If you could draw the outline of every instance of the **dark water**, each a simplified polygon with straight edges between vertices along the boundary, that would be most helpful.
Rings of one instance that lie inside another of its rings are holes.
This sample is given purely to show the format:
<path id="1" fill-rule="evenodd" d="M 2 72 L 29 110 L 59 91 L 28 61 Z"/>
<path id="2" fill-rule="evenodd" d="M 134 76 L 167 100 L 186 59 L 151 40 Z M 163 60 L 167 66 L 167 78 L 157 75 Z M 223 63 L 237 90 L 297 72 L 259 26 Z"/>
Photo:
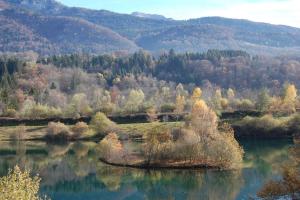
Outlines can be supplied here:
<path id="1" fill-rule="evenodd" d="M 268 180 L 278 177 L 280 172 L 280 166 L 287 158 L 287 154 L 288 148 L 292 145 L 292 141 L 284 140 L 278 141 L 251 142 L 241 141 L 245 151 L 244 168 L 240 170 L 236 171 L 196 170 L 159 170 L 151 171 L 123 168 L 119 168 L 108 166 L 98 161 L 98 156 L 95 150 L 96 143 L 91 142 L 75 143 L 64 145 L 48 145 L 42 142 L 24 142 L 20 143 L 0 142 L 0 176 L 5 175 L 10 168 L 17 164 L 22 167 L 29 169 L 34 173 L 38 173 L 42 179 L 41 193 L 46 194 L 54 200 L 96 200 L 100 199 L 104 200 L 133 199 L 155 199 L 159 200 L 164 199 L 203 199 L 216 200 L 247 199 L 254 197 L 259 188 Z"/>

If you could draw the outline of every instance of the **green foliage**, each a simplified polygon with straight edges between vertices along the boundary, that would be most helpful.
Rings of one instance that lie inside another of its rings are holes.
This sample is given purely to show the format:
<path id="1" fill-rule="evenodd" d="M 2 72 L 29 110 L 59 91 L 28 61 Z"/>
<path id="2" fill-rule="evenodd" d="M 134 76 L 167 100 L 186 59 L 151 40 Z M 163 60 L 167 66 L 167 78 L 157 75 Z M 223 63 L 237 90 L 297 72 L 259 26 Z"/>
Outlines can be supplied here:
<path id="1" fill-rule="evenodd" d="M 269 114 L 261 117 L 250 117 L 248 116 L 239 121 L 234 123 L 234 127 L 235 125 L 239 130 L 239 132 L 241 132 L 246 135 L 252 135 L 254 134 L 259 137 L 259 136 L 264 137 L 282 137 L 294 134 L 297 134 L 300 130 L 299 121 L 300 123 L 300 116 L 299 114 L 295 114 L 288 117 L 273 117 L 273 116 Z"/>
<path id="2" fill-rule="evenodd" d="M 170 112 L 174 112 L 176 108 L 176 105 L 172 103 L 165 103 L 167 104 L 163 104 L 160 109 L 160 110 L 162 113 L 166 112 L 166 113 Z"/>
<path id="3" fill-rule="evenodd" d="M 34 178 L 30 177 L 30 172 L 26 170 L 25 171 L 21 171 L 19 167 L 15 166 L 13 170 L 9 170 L 9 171 L 8 175 L 1 178 L 0 179 L 0 200 L 36 200 L 49 199 L 47 198 L 41 198 L 38 193 L 39 191 L 40 183 L 41 179 L 37 176 L 33 177 Z"/>
<path id="4" fill-rule="evenodd" d="M 144 100 L 145 96 L 142 90 L 138 89 L 140 90 L 131 90 L 128 97 L 127 101 L 125 105 L 125 112 L 130 113 L 135 113 L 139 111 L 141 107 Z"/>
<path id="5" fill-rule="evenodd" d="M 268 110 L 271 102 L 271 97 L 270 99 L 269 93 L 267 89 L 263 89 L 259 92 L 257 101 L 256 106 L 260 111 L 264 111 L 263 112 Z"/>

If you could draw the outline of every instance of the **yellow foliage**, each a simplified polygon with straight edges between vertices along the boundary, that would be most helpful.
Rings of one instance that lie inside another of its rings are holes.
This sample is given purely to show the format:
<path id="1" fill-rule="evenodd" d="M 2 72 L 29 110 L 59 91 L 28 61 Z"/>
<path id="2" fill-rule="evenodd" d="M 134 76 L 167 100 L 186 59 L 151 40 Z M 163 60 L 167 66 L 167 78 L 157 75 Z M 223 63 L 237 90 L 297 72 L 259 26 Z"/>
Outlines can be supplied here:
<path id="1" fill-rule="evenodd" d="M 221 104 L 222 109 L 225 110 L 226 110 L 229 104 L 228 100 L 226 98 L 222 98 L 220 102 Z"/>
<path id="2" fill-rule="evenodd" d="M 197 87 L 193 90 L 192 99 L 194 101 L 199 100 L 201 98 L 202 92 L 201 88 Z"/>
<path id="3" fill-rule="evenodd" d="M 182 113 L 184 111 L 185 103 L 186 105 L 185 98 L 185 97 L 181 95 L 177 95 L 176 99 L 176 103 L 175 108 L 176 106 L 175 111 L 175 113 Z"/>
<path id="4" fill-rule="evenodd" d="M 14 170 L 9 170 L 9 171 L 8 175 L 1 178 L 0 181 L 0 200 L 39 200 L 43 199 L 38 196 L 40 182 L 41 180 L 38 176 L 31 178 L 30 176 L 30 172 L 26 170 L 23 173 L 18 166 L 14 166 Z"/>
<path id="5" fill-rule="evenodd" d="M 234 89 L 229 88 L 227 91 L 227 97 L 229 100 L 233 100 L 235 96 L 235 94 L 233 90 Z"/>

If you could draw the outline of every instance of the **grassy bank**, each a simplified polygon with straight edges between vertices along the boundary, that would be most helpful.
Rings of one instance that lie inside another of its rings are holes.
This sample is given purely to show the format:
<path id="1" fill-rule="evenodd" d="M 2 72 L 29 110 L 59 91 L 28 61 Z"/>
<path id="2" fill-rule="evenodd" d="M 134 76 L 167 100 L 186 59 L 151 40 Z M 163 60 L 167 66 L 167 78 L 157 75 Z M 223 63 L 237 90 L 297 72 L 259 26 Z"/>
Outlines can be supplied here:
<path id="1" fill-rule="evenodd" d="M 232 120 L 226 120 L 233 126 L 235 133 L 235 138 L 245 138 L 243 137 L 252 138 L 282 138 L 291 137 L 292 135 L 300 132 L 300 115 L 295 114 L 288 117 L 274 117 L 270 115 L 266 115 L 261 117 L 249 117 L 239 118 Z M 183 126 L 184 122 L 161 122 L 157 124 L 147 123 L 138 123 L 118 124 L 118 133 L 121 139 L 131 139 L 140 140 L 144 134 L 155 128 L 168 129 L 177 128 Z M 6 141 L 11 140 L 18 137 L 18 133 L 22 135 L 22 139 L 27 140 L 43 140 L 47 132 L 47 126 L 21 126 L 4 126 L 0 127 L 0 141 Z M 73 125 L 68 125 L 69 129 L 73 127 Z M 80 139 L 89 139 L 84 137 Z M 92 138 L 96 140 L 101 138 Z"/>
<path id="2" fill-rule="evenodd" d="M 47 131 L 47 126 L 8 126 L 4 127 L 0 127 L 0 141 L 6 141 L 11 140 L 19 136 L 18 135 L 18 134 L 22 134 L 23 140 L 42 140 L 45 138 Z M 119 132 L 120 136 L 124 138 L 128 138 L 137 139 L 142 138 L 143 134 L 150 130 L 154 129 L 154 125 L 149 123 L 133 123 L 131 124 L 119 124 L 118 127 L 120 131 Z M 179 127 L 183 125 L 183 122 L 163 122 L 159 123 L 159 128 L 174 128 Z M 73 125 L 69 125 L 68 127 L 72 128 Z M 87 138 L 83 138 L 81 139 L 85 139 Z"/>
<path id="3" fill-rule="evenodd" d="M 237 120 L 232 123 L 234 129 L 237 137 L 261 138 L 282 138 L 291 137 L 295 134 L 300 134 L 300 114 L 295 114 L 287 117 L 275 117 L 271 115 L 265 115 L 261 117 L 250 117 L 248 116 L 240 120 Z"/>

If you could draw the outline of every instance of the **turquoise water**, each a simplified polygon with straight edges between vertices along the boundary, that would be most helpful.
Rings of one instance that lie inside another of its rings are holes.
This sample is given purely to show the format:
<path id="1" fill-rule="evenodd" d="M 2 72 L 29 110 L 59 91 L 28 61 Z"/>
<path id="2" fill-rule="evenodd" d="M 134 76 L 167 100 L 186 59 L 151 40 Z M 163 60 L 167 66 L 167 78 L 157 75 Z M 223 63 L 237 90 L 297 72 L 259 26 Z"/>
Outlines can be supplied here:
<path id="1" fill-rule="evenodd" d="M 17 164 L 22 167 L 29 169 L 34 173 L 38 173 L 42 179 L 40 191 L 55 200 L 87 200 L 144 199 L 159 200 L 164 199 L 168 200 L 179 199 L 197 199 L 220 200 L 247 199 L 254 197 L 259 188 L 268 180 L 278 177 L 280 173 L 280 166 L 287 158 L 287 154 L 288 148 L 292 145 L 292 141 L 284 140 L 276 141 L 253 142 L 245 141 L 241 141 L 245 151 L 244 165 L 243 169 L 235 171 L 199 170 L 144 170 L 114 167 L 108 166 L 97 160 L 99 156 L 95 150 L 96 143 L 90 142 L 73 143 L 65 145 L 51 145 L 41 142 L 24 142 L 18 143 L 4 142 L 0 142 L 0 176 L 5 175 L 10 168 Z"/>

